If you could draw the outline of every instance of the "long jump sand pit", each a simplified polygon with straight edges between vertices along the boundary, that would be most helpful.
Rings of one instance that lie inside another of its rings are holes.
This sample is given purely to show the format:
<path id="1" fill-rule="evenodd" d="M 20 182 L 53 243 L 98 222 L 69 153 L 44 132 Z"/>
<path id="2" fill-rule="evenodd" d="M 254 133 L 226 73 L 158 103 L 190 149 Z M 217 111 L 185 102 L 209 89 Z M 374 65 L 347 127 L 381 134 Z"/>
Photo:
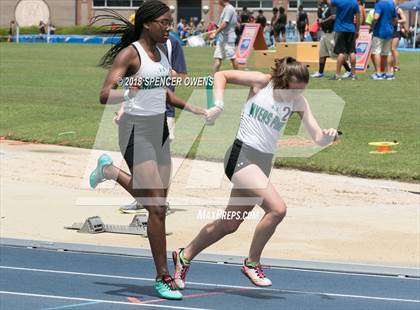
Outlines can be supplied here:
<path id="1" fill-rule="evenodd" d="M 274 169 L 271 176 L 272 181 L 288 205 L 288 214 L 265 249 L 264 256 L 276 258 L 333 261 L 390 265 L 418 266 L 420 259 L 420 211 L 420 185 L 384 180 L 373 180 L 333 175 L 320 174 L 284 169 Z M 81 222 L 89 216 L 99 215 L 106 223 L 128 225 L 133 216 L 118 212 L 119 205 L 133 201 L 129 195 L 111 181 L 105 183 L 95 190 L 88 189 L 87 174 L 94 167 L 96 156 L 102 152 L 76 148 L 1 140 L 1 237 L 43 240 L 57 242 L 86 243 L 91 244 L 149 248 L 148 240 L 140 236 L 111 234 L 83 234 L 63 228 L 75 222 Z M 222 209 L 229 196 L 230 184 L 226 178 L 221 178 L 222 163 L 195 161 L 174 158 L 174 175 L 169 196 L 169 200 L 174 211 L 167 219 L 168 249 L 186 245 L 209 219 L 199 219 L 200 212 Z M 208 249 L 208 253 L 246 255 L 258 217 L 245 221 L 238 231 Z M 209 179 L 213 186 L 206 188 L 198 185 L 201 177 Z M 120 154 L 109 152 L 118 162 Z M 203 174 L 196 174 L 197 167 Z"/>

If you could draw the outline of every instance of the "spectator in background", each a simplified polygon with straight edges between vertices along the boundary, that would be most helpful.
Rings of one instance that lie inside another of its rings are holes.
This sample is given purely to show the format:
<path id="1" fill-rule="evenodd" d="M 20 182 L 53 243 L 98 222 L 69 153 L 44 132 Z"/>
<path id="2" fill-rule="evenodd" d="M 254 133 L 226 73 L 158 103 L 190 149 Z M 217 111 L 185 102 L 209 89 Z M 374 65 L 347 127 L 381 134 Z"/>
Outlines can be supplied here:
<path id="1" fill-rule="evenodd" d="M 372 8 L 368 13 L 366 16 L 365 23 L 365 25 L 369 26 L 369 32 L 373 32 L 372 25 L 374 17 L 374 8 Z M 374 71 L 376 72 L 375 55 L 372 50 L 371 55 L 371 61 L 374 67 Z M 376 3 L 380 0 L 376 0 L 376 2 L 374 3 Z"/>
<path id="2" fill-rule="evenodd" d="M 392 64 L 394 71 L 395 72 L 400 71 L 400 70 L 399 63 L 400 65 L 399 58 L 398 47 L 400 40 L 402 37 L 406 38 L 407 36 L 407 32 L 405 26 L 406 22 L 406 18 L 404 13 L 402 9 L 398 7 L 399 0 L 394 0 L 396 7 L 397 18 L 398 20 L 396 24 L 394 26 L 394 30 L 392 42 L 391 46 L 392 60 Z"/>
<path id="3" fill-rule="evenodd" d="M 215 32 L 217 28 L 217 24 L 211 21 L 208 26 L 207 29 L 209 41 L 210 46 L 214 46 L 215 44 Z"/>
<path id="4" fill-rule="evenodd" d="M 266 28 L 267 20 L 263 13 L 263 10 L 259 10 L 258 13 L 258 15 L 256 19 L 256 23 L 260 24 L 262 29 L 264 30 L 265 26 Z"/>
<path id="5" fill-rule="evenodd" d="M 286 34 L 287 14 L 286 16 L 284 7 L 280 7 L 277 16 L 276 20 L 274 22 L 273 29 L 276 42 L 280 42 L 281 41 L 285 42 L 286 40 Z"/>
<path id="6" fill-rule="evenodd" d="M 178 39 L 170 35 L 166 43 L 166 48 L 169 62 L 172 68 L 176 73 L 177 77 L 185 78 L 187 75 L 187 68 L 182 46 Z M 171 143 L 175 138 L 175 109 L 171 104 L 166 103 L 166 111 L 167 123 L 169 131 L 169 139 Z M 170 90 L 175 93 L 175 86 L 169 86 Z"/>
<path id="7" fill-rule="evenodd" d="M 417 26 L 416 34 L 417 34 L 415 41 L 415 48 L 419 48 L 420 46 L 420 35 L 418 35 L 420 32 L 420 28 L 418 23 Z"/>
<path id="8" fill-rule="evenodd" d="M 130 23 L 134 25 L 135 23 L 135 12 L 131 14 L 128 19 Z"/>
<path id="9" fill-rule="evenodd" d="M 271 36 L 274 36 L 275 41 L 277 42 L 278 39 L 275 38 L 280 34 L 276 33 L 275 32 L 274 27 L 278 18 L 279 13 L 279 9 L 277 7 L 273 7 L 272 11 L 272 15 L 271 22 L 270 22 L 272 27 L 272 31 Z"/>
<path id="10" fill-rule="evenodd" d="M 197 26 L 197 34 L 201 34 L 206 32 L 205 24 L 204 23 L 204 19 L 201 19 L 200 23 Z"/>
<path id="11" fill-rule="evenodd" d="M 253 14 L 253 11 L 250 11 L 249 14 L 249 23 L 255 23 L 256 21 L 256 20 Z"/>
<path id="12" fill-rule="evenodd" d="M 273 7 L 272 12 L 272 17 L 270 22 L 273 27 L 275 23 L 275 22 L 278 18 L 279 10 L 277 7 Z"/>
<path id="13" fill-rule="evenodd" d="M 16 34 L 16 30 L 17 26 L 15 21 L 13 19 L 10 23 L 8 34 L 7 42 L 12 42 L 13 40 L 13 38 Z"/>
<path id="14" fill-rule="evenodd" d="M 372 8 L 367 14 L 365 20 L 365 25 L 369 26 L 370 30 L 373 22 L 374 16 L 374 9 Z M 379 1 L 377 0 L 376 0 L 375 4 L 376 3 Z"/>
<path id="15" fill-rule="evenodd" d="M 372 51 L 375 55 L 375 61 L 376 73 L 372 74 L 371 79 L 376 80 L 380 80 L 384 79 L 391 80 L 395 79 L 391 57 L 387 57 L 391 54 L 391 46 L 394 30 L 394 26 L 397 22 L 397 14 L 393 0 L 381 0 L 375 4 L 374 11 L 374 19 L 372 25 L 373 32 L 372 47 Z M 381 69 L 381 63 L 384 64 L 384 73 Z"/>
<path id="16" fill-rule="evenodd" d="M 297 19 L 296 21 L 297 27 L 300 37 L 300 41 L 303 42 L 305 38 L 305 32 L 308 30 L 309 26 L 309 21 L 307 13 L 304 10 L 304 9 L 303 5 L 300 5 L 298 9 Z"/>
<path id="17" fill-rule="evenodd" d="M 410 25 L 409 30 L 408 28 L 407 38 L 407 42 L 408 46 L 412 47 L 411 46 L 413 45 L 414 29 L 414 25 Z"/>
<path id="18" fill-rule="evenodd" d="M 177 31 L 178 35 L 182 40 L 183 30 L 183 19 L 182 17 L 177 25 Z"/>
<path id="19" fill-rule="evenodd" d="M 249 21 L 250 17 L 250 13 L 247 8 L 248 7 L 243 7 L 242 11 L 238 13 L 239 19 L 237 17 L 237 23 L 238 23 L 235 33 L 237 38 L 235 42 L 236 46 L 238 44 L 239 40 L 242 35 L 245 24 L 251 22 Z"/>
<path id="20" fill-rule="evenodd" d="M 313 42 L 319 41 L 318 40 L 319 22 L 317 18 L 309 27 L 309 33 Z"/>
<path id="21" fill-rule="evenodd" d="M 38 29 L 39 27 L 39 34 L 41 35 L 45 35 L 46 33 L 46 24 L 42 21 L 40 21 L 39 24 Z"/>
<path id="22" fill-rule="evenodd" d="M 177 26 L 177 31 L 180 38 L 183 39 L 187 37 L 187 27 L 185 18 L 181 18 L 180 21 Z"/>
<path id="23" fill-rule="evenodd" d="M 271 21 L 267 21 L 266 25 L 264 29 L 264 35 L 267 46 L 269 47 L 273 46 L 275 41 L 273 35 L 272 35 L 273 33 L 271 23 Z"/>
<path id="24" fill-rule="evenodd" d="M 366 17 L 366 13 L 365 4 L 364 0 L 358 0 L 359 9 L 360 13 L 360 25 L 365 25 Z"/>
<path id="25" fill-rule="evenodd" d="M 357 79 L 355 72 L 356 68 L 356 58 L 355 54 L 356 50 L 356 39 L 358 38 L 360 26 L 360 13 L 359 6 L 356 0 L 330 0 L 331 5 L 335 7 L 336 13 L 336 17 L 334 26 L 335 36 L 334 54 L 338 55 L 337 60 L 336 74 L 330 79 L 335 80 L 340 80 L 344 77 L 340 77 L 341 68 L 349 55 L 351 64 L 351 74 L 349 77 L 353 80 Z M 355 26 L 354 19 L 356 19 L 356 24 Z"/>
<path id="26" fill-rule="evenodd" d="M 190 17 L 190 20 L 187 27 L 188 31 L 188 36 L 192 36 L 196 34 L 196 25 L 195 25 L 193 17 Z"/>
<path id="27" fill-rule="evenodd" d="M 235 57 L 236 52 L 236 48 L 235 44 L 236 38 L 235 28 L 237 24 L 237 21 L 235 9 L 229 2 L 229 0 L 218 0 L 219 5 L 223 7 L 223 11 L 222 12 L 219 20 L 218 27 L 215 33 L 218 39 L 216 44 L 216 48 L 214 54 L 215 61 L 213 69 L 213 74 L 219 71 L 223 59 L 230 59 L 233 69 L 237 69 L 238 68 Z"/>
<path id="28" fill-rule="evenodd" d="M 49 27 L 49 34 L 51 35 L 55 35 L 56 28 L 55 25 L 50 22 Z"/>
<path id="29" fill-rule="evenodd" d="M 240 15 L 240 20 L 238 21 L 242 24 L 248 23 L 249 21 L 250 12 L 248 11 L 247 7 L 243 7 L 242 12 L 241 10 L 239 17 Z"/>
<path id="30" fill-rule="evenodd" d="M 323 34 L 320 40 L 320 52 L 319 67 L 319 71 L 311 75 L 311 77 L 316 78 L 323 78 L 326 61 L 328 57 L 332 58 L 336 58 L 338 55 L 334 54 L 335 40 L 335 36 L 334 27 L 336 16 L 335 7 L 329 4 L 327 0 L 321 0 L 318 9 L 318 17 L 320 25 L 322 29 Z M 346 61 L 342 64 L 346 70 L 345 76 L 342 76 L 346 78 L 349 77 L 351 73 L 351 69 Z"/>
<path id="31" fill-rule="evenodd" d="M 296 21 L 294 20 L 289 20 L 286 26 L 286 38 L 289 38 L 285 40 L 296 41 L 300 40 L 299 39 L 299 36 L 296 29 Z"/>

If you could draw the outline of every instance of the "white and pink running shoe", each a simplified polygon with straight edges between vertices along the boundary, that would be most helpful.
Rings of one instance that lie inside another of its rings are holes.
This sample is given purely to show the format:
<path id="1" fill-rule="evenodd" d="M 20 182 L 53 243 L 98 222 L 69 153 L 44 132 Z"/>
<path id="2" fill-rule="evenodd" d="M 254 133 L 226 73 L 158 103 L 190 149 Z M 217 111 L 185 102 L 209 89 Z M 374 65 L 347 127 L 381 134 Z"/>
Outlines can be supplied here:
<path id="1" fill-rule="evenodd" d="M 174 275 L 173 277 L 176 287 L 181 290 L 185 288 L 185 281 L 187 273 L 190 267 L 190 265 L 185 264 L 181 261 L 180 254 L 180 252 L 184 249 L 177 249 L 172 252 L 172 256 L 174 264 Z"/>
<path id="2" fill-rule="evenodd" d="M 256 286 L 261 287 L 267 287 L 272 285 L 272 283 L 270 279 L 266 277 L 266 276 L 262 268 L 261 264 L 256 265 L 255 267 L 251 267 L 246 265 L 246 259 L 241 269 L 242 273 Z"/>

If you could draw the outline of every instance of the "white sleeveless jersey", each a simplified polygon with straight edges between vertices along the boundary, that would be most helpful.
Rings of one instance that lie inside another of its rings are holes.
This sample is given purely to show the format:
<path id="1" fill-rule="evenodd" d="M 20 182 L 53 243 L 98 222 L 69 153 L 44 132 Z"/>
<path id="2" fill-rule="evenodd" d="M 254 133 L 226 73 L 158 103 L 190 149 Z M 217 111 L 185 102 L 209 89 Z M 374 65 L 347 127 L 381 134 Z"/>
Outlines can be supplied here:
<path id="1" fill-rule="evenodd" d="M 246 102 L 242 112 L 239 129 L 236 138 L 240 140 L 244 143 L 264 153 L 274 154 L 276 151 L 279 135 L 293 111 L 293 102 L 288 103 L 275 101 L 273 94 L 273 89 L 271 81 L 266 87 L 262 89 L 253 97 Z"/>
<path id="2" fill-rule="evenodd" d="M 137 92 L 136 96 L 124 102 L 124 113 L 134 115 L 145 116 L 161 114 L 165 113 L 166 109 L 166 87 L 160 87 L 146 89 L 141 89 Z M 161 60 L 158 62 L 153 61 L 147 54 L 139 42 L 137 41 L 132 44 L 136 49 L 139 55 L 141 63 L 139 70 L 134 76 L 136 78 L 146 79 L 163 77 L 169 76 L 171 72 L 171 67 L 165 54 L 158 48 Z"/>

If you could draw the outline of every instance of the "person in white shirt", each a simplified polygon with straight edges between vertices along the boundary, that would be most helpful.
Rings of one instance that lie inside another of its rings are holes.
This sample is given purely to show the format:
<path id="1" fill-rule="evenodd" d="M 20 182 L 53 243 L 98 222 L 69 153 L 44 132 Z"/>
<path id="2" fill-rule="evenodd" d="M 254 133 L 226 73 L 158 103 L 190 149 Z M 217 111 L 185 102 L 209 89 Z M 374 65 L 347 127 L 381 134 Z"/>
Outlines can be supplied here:
<path id="1" fill-rule="evenodd" d="M 193 258 L 202 251 L 227 235 L 235 232 L 255 205 L 259 204 L 265 213 L 256 227 L 248 256 L 241 269 L 243 273 L 254 285 L 264 287 L 273 284 L 266 276 L 260 263 L 262 252 L 265 246 L 286 214 L 286 204 L 269 179 L 273 158 L 276 151 L 278 138 L 293 112 L 297 112 L 315 143 L 326 146 L 334 142 L 337 136 L 337 130 L 332 128 L 326 129 L 321 129 L 313 115 L 306 99 L 302 93 L 309 82 L 309 73 L 307 67 L 293 58 L 289 57 L 281 59 L 276 59 L 271 74 L 245 71 L 221 71 L 215 74 L 214 85 L 215 106 L 208 111 L 208 120 L 213 121 L 222 113 L 224 105 L 223 100 L 225 87 L 227 83 L 250 87 L 249 97 L 243 108 L 239 128 L 233 144 L 225 154 L 225 173 L 233 184 L 229 203 L 225 210 L 225 217 L 205 225 L 195 238 L 184 248 L 180 248 L 172 252 L 175 267 L 174 280 L 179 289 L 185 288 L 186 276 Z"/>
<path id="2" fill-rule="evenodd" d="M 216 48 L 214 54 L 214 58 L 215 60 L 213 70 L 213 74 L 219 71 L 223 60 L 226 59 L 230 59 L 233 69 L 237 69 L 238 68 L 235 55 L 236 53 L 236 48 L 235 44 L 236 38 L 235 28 L 237 25 L 237 15 L 233 6 L 229 2 L 229 0 L 218 0 L 219 4 L 224 8 L 222 12 L 219 20 L 218 27 L 215 33 L 217 39 Z"/>

